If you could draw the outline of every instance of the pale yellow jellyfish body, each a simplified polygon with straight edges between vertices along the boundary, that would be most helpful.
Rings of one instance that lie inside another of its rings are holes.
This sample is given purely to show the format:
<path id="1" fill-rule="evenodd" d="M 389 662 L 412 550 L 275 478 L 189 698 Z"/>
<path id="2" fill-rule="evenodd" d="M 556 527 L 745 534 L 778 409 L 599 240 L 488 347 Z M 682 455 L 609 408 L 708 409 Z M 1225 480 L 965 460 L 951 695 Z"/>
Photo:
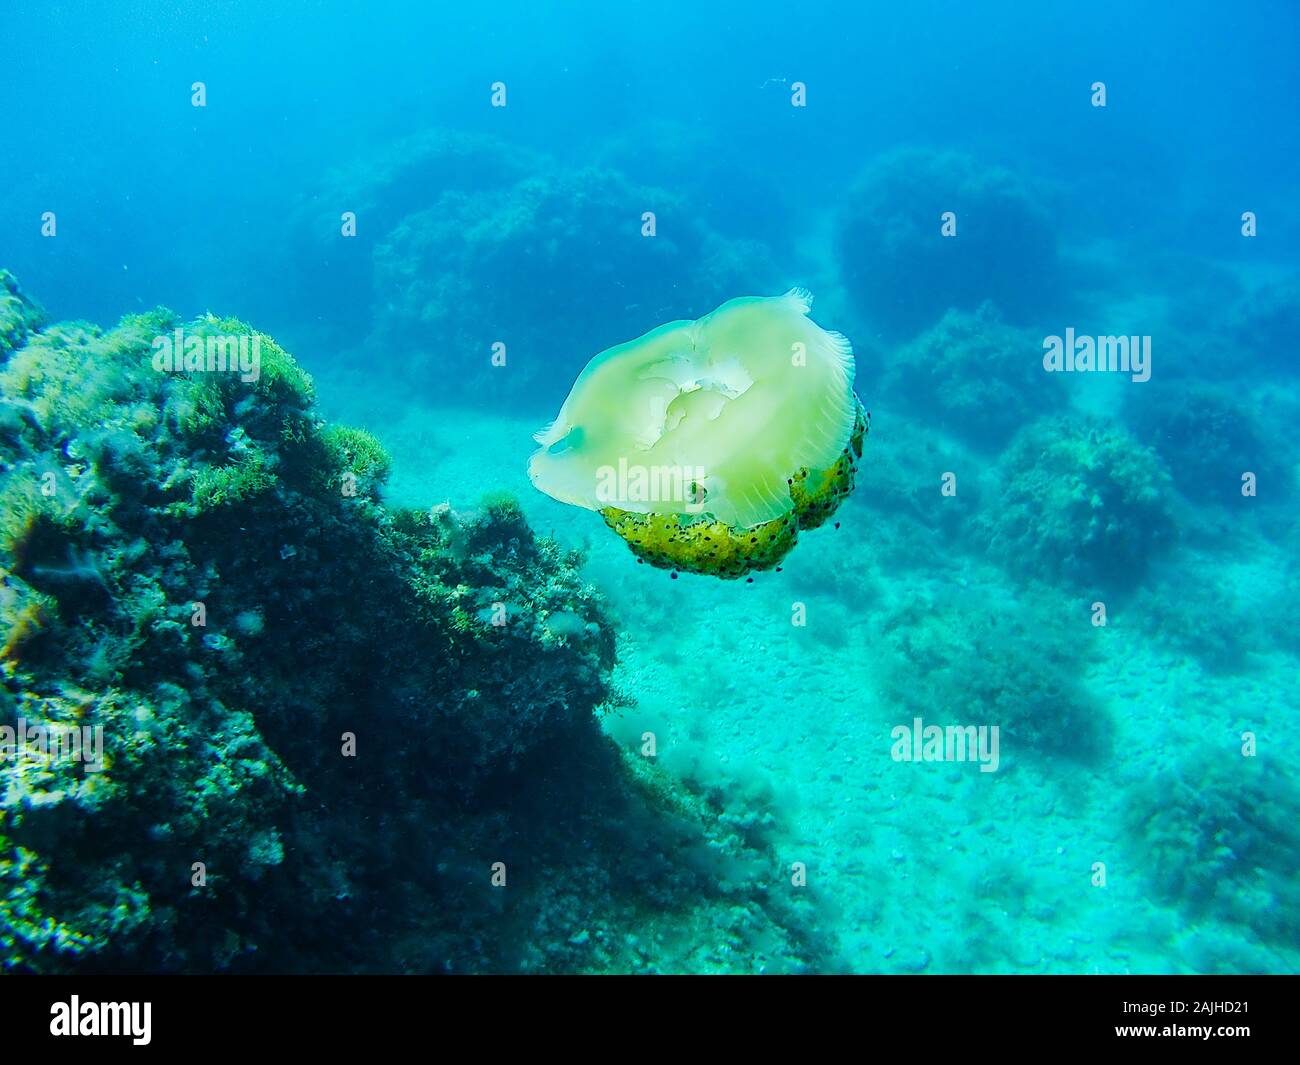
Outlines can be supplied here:
<path id="1" fill-rule="evenodd" d="M 661 567 L 732 577 L 775 566 L 793 546 L 799 531 L 821 524 L 851 490 L 867 421 L 853 389 L 854 359 L 847 338 L 821 328 L 808 317 L 812 298 L 802 289 L 781 296 L 735 298 L 699 320 L 673 322 L 595 356 L 578 377 L 555 422 L 535 437 L 541 448 L 531 457 L 529 473 L 535 487 L 561 501 L 598 511 L 641 559 Z"/>

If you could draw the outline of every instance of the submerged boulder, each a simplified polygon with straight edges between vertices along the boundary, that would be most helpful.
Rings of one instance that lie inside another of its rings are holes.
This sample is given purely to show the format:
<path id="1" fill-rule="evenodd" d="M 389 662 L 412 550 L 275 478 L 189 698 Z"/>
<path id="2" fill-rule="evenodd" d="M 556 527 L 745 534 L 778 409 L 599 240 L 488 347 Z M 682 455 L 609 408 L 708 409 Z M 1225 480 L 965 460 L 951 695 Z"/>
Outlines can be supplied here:
<path id="1" fill-rule="evenodd" d="M 872 163 L 846 192 L 835 235 L 844 284 L 867 325 L 893 340 L 909 337 L 938 321 L 949 308 L 972 311 L 988 300 L 1014 325 L 1025 324 L 1051 306 L 1059 296 L 1060 280 L 1057 245 L 1051 217 L 1030 184 L 1014 173 L 960 153 L 914 148 L 887 153 Z M 941 226 L 952 226 L 946 236 Z"/>
<path id="2" fill-rule="evenodd" d="M 375 248 L 373 282 L 378 299 L 374 330 L 365 346 L 388 356 L 380 361 L 398 377 L 437 387 L 439 396 L 489 395 L 502 401 L 535 402 L 530 394 L 547 385 L 550 358 L 601 349 L 626 336 L 680 315 L 684 306 L 712 306 L 736 291 L 749 291 L 774 272 L 765 249 L 746 245 L 742 259 L 702 221 L 697 210 L 673 193 L 632 183 L 618 171 L 592 167 L 573 171 L 551 165 L 505 190 L 447 190 L 422 209 L 406 213 Z"/>
<path id="3" fill-rule="evenodd" d="M 15 296 L 0 305 L 0 335 L 21 338 L 0 356 L 0 924 L 0 967 L 21 971 L 383 971 L 569 969 L 621 964 L 613 936 L 615 915 L 644 911 L 650 920 L 709 905 L 713 892 L 698 870 L 674 866 L 673 850 L 703 846 L 757 860 L 704 803 L 682 806 L 665 780 L 651 784 L 601 733 L 595 711 L 619 701 L 611 684 L 615 635 L 598 595 L 579 576 L 580 555 L 533 534 L 513 500 L 493 497 L 474 509 L 390 510 L 382 500 L 390 459 L 370 432 L 327 425 L 315 414 L 313 379 L 273 339 L 233 318 L 183 322 L 165 309 L 126 317 L 112 330 L 71 322 L 33 331 L 27 303 Z M 810 956 L 805 935 L 754 890 L 766 933 L 788 944 L 791 967 Z M 555 912 L 577 912 L 598 935 L 574 942 Z M 513 890 L 493 884 L 498 863 Z"/>
<path id="4" fill-rule="evenodd" d="M 980 518 L 990 551 L 1022 579 L 1056 582 L 1081 590 L 1131 591 L 1144 581 L 1149 565 L 1167 552 L 1177 536 L 1172 479 L 1160 458 L 1115 422 L 1086 416 L 1045 416 L 1021 431 L 1002 456 L 997 473 L 1001 494 L 998 507 Z"/>

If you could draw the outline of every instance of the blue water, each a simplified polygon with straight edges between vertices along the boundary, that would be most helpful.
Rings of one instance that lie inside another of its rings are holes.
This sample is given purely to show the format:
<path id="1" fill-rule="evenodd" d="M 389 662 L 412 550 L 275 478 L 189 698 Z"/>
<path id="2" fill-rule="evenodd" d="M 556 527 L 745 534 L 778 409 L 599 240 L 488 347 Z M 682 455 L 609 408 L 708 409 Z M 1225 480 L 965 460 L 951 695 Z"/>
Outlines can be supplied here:
<path id="1" fill-rule="evenodd" d="M 9 4 L 3 14 L 0 260 L 52 318 L 103 323 L 163 304 L 185 316 L 234 314 L 277 338 L 316 379 L 325 416 L 373 429 L 394 455 L 391 503 L 472 505 L 487 490 L 515 491 L 536 529 L 590 549 L 586 573 L 609 599 L 621 633 L 618 677 L 633 703 L 601 726 L 632 751 L 653 730 L 665 772 L 711 794 L 738 823 L 759 822 L 779 868 L 807 871 L 803 918 L 826 940 L 825 966 L 861 972 L 1294 972 L 1300 965 L 1300 718 L 1293 686 L 1300 652 L 1296 423 L 1300 415 L 1300 10 L 1288 2 L 570 4 L 262 3 Z M 549 422 L 590 356 L 672 319 L 699 317 L 734 295 L 777 295 L 796 285 L 814 292 L 813 318 L 854 342 L 858 393 L 873 419 L 856 490 L 831 527 L 807 534 L 781 570 L 746 584 L 641 567 L 597 516 L 536 493 L 525 474 L 534 431 Z M 998 768 L 891 758 L 893 729 L 923 723 L 1001 726 Z M 1046 372 L 1043 342 L 1074 335 L 1149 337 L 1149 373 Z M 706 929 L 679 930 L 656 964 L 693 971 L 781 967 L 751 941 L 752 960 L 719 957 Z"/>

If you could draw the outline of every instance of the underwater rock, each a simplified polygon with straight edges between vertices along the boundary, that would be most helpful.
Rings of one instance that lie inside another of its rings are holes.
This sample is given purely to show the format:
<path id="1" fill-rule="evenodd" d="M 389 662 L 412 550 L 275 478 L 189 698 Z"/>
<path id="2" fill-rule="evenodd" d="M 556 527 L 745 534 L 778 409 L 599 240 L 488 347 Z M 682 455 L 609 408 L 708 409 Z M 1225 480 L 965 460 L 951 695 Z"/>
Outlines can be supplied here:
<path id="1" fill-rule="evenodd" d="M 1198 572 L 1196 581 L 1188 581 L 1184 571 L 1162 573 L 1146 587 L 1133 607 L 1145 616 L 1161 619 L 1158 628 L 1153 634 L 1154 641 L 1196 658 L 1201 668 L 1208 673 L 1239 674 L 1248 671 L 1256 653 L 1267 649 L 1275 643 L 1281 646 L 1295 627 L 1273 623 L 1272 618 L 1285 615 L 1280 603 L 1261 602 L 1251 588 L 1239 586 L 1230 574 L 1226 577 L 1212 570 Z"/>
<path id="2" fill-rule="evenodd" d="M 1146 390 L 1130 395 L 1125 412 L 1138 435 L 1164 458 L 1178 491 L 1194 502 L 1241 506 L 1254 505 L 1256 497 L 1242 497 L 1242 473 L 1252 471 L 1269 488 L 1263 499 L 1288 499 L 1293 493 L 1290 472 L 1276 456 L 1286 453 L 1279 440 L 1266 445 L 1260 440 L 1261 414 L 1250 417 L 1233 396 L 1218 389 L 1179 382 L 1176 386 Z"/>
<path id="3" fill-rule="evenodd" d="M 910 725 L 914 717 L 934 716 L 936 707 L 960 708 L 958 720 L 964 724 L 999 726 L 1002 757 L 1012 764 L 1025 755 L 1095 763 L 1108 753 L 1115 727 L 1109 712 L 1082 679 L 1087 663 L 1057 601 L 1030 596 L 989 609 L 996 595 L 983 587 L 974 587 L 937 599 L 924 592 L 892 611 L 884 623 L 880 672 L 883 703 L 891 709 L 890 723 Z"/>
<path id="4" fill-rule="evenodd" d="M 577 350 L 597 350 L 621 334 L 629 318 L 647 327 L 669 317 L 683 290 L 715 303 L 732 291 L 771 288 L 786 282 L 769 249 L 761 241 L 724 239 L 688 197 L 703 194 L 699 185 L 658 187 L 631 180 L 615 165 L 573 167 L 486 135 L 436 129 L 403 139 L 387 150 L 338 168 L 305 193 L 289 220 L 285 254 L 267 257 L 266 289 L 281 295 L 273 313 L 292 316 L 392 379 L 436 384 L 439 397 L 492 394 L 505 403 L 526 403 L 546 375 L 545 363 L 560 342 Z"/>
<path id="5" fill-rule="evenodd" d="M 1173 764 L 1133 787 L 1126 803 L 1133 866 L 1147 876 L 1163 899 L 1186 908 L 1195 921 L 1214 919 L 1244 925 L 1255 938 L 1284 947 L 1293 946 L 1300 931 L 1300 883 L 1295 876 L 1300 863 L 1300 791 L 1287 769 L 1262 753 L 1246 758 L 1234 744 L 1220 749 L 1202 748 L 1180 755 Z"/>
<path id="6" fill-rule="evenodd" d="M 1175 539 L 1172 482 L 1160 458 L 1117 424 L 1086 417 L 1060 416 L 1043 418 L 1024 430 L 1011 444 L 998 466 L 1002 500 L 980 521 L 992 553 L 1025 579 L 1060 580 L 1080 589 L 1130 590 L 1143 580 L 1149 562 L 1166 551 Z"/>
<path id="7" fill-rule="evenodd" d="M 700 221 L 699 213 L 670 192 L 631 184 L 619 171 L 594 168 L 570 171 L 552 165 L 506 189 L 448 190 L 394 224 L 375 249 L 373 287 L 384 294 L 367 347 L 402 354 L 388 366 L 398 376 L 436 382 L 440 396 L 491 395 L 506 403 L 529 398 L 545 381 L 547 362 L 558 346 L 580 351 L 600 349 L 624 333 L 628 320 L 649 325 L 668 319 L 684 290 L 710 302 L 767 279 L 767 258 L 752 251 L 741 260 Z M 654 232 L 646 235 L 643 212 L 655 214 Z"/>
<path id="8" fill-rule="evenodd" d="M 1059 375 L 1044 374 L 1040 363 L 1041 338 L 1006 324 L 996 307 L 986 301 L 973 311 L 950 310 L 933 326 L 892 353 L 880 386 L 902 406 L 981 451 L 999 451 L 1012 436 L 1046 411 L 1059 407 L 1065 395 Z"/>
<path id="9" fill-rule="evenodd" d="M 753 258 L 758 246 L 744 238 L 754 232 L 753 219 L 762 217 L 764 235 L 801 231 L 795 211 L 804 204 L 800 193 L 806 186 L 783 169 L 737 167 L 731 152 L 719 152 L 714 134 L 708 125 L 692 121 L 676 121 L 653 115 L 613 130 L 593 145 L 595 164 L 617 170 L 655 188 L 673 190 L 707 214 L 710 226 L 726 234 L 726 242 Z M 781 284 L 775 271 L 770 284 L 761 276 L 749 276 L 744 288 L 755 291 Z M 725 195 L 717 195 L 719 189 L 726 189 Z"/>
<path id="10" fill-rule="evenodd" d="M 821 587 L 842 590 L 844 600 L 855 603 L 862 590 L 850 593 L 845 587 L 873 569 L 886 576 L 903 568 L 921 571 L 947 570 L 954 552 L 984 552 L 976 524 L 990 502 L 989 481 L 986 471 L 971 466 L 970 452 L 955 438 L 931 431 L 926 420 L 900 411 L 884 400 L 885 415 L 873 414 L 871 461 L 860 466 L 855 492 L 846 505 L 844 531 L 850 538 L 832 553 L 810 555 L 799 562 Z M 844 565 L 846 554 L 854 557 L 854 566 Z M 951 477 L 954 489 L 949 495 L 945 488 Z"/>
<path id="11" fill-rule="evenodd" d="M 1227 327 L 1232 349 L 1244 349 L 1253 353 L 1273 372 L 1289 376 L 1296 373 L 1295 345 L 1300 331 L 1300 273 L 1291 271 L 1254 286 L 1237 300 L 1229 310 Z M 1238 356 L 1231 361 L 1238 366 L 1242 363 Z"/>
<path id="12" fill-rule="evenodd" d="M 774 865 L 771 854 L 731 832 L 719 807 L 681 795 L 675 783 L 619 753 L 601 733 L 596 713 L 620 703 L 610 681 L 615 637 L 599 596 L 580 576 L 581 555 L 534 535 L 513 499 L 489 498 L 474 510 L 392 510 L 382 503 L 389 456 L 369 432 L 325 425 L 315 412 L 313 380 L 273 339 L 232 318 L 185 321 L 162 309 L 126 317 L 113 329 L 68 322 L 33 331 L 0 372 L 0 725 L 100 737 L 100 765 L 73 757 L 0 756 L 0 968 L 23 972 L 402 971 L 570 971 L 633 963 L 610 946 L 628 912 L 669 932 L 689 921 L 729 926 L 707 875 L 674 859 L 675 852 L 713 847 L 722 865 Z M 780 963 L 796 969 L 825 964 L 803 918 L 753 884 L 744 893 L 754 937 L 786 945 Z M 255 337 L 261 361 L 255 376 L 218 368 L 222 343 Z M 182 329 L 188 361 L 163 371 L 155 366 L 156 346 Z M 686 964 L 665 945 L 642 961 L 672 972 Z M 509 910 L 490 876 L 495 862 L 510 869 Z"/>
<path id="13" fill-rule="evenodd" d="M 732 578 L 775 567 L 796 544 L 799 532 L 823 525 L 852 490 L 868 422 L 853 389 L 854 359 L 846 337 L 822 329 L 808 317 L 812 296 L 800 289 L 781 296 L 735 298 L 696 321 L 675 321 L 595 356 L 578 377 L 556 420 L 534 437 L 541 446 L 529 462 L 529 475 L 536 488 L 561 501 L 599 512 L 640 559 L 658 567 Z"/>
<path id="14" fill-rule="evenodd" d="M 432 129 L 401 139 L 382 152 L 368 152 L 363 158 L 332 170 L 304 196 L 289 220 L 286 256 L 269 260 L 276 273 L 266 281 L 278 292 L 291 285 L 285 302 L 302 320 L 319 322 L 333 335 L 356 342 L 384 312 L 384 304 L 366 298 L 374 285 L 375 251 L 408 216 L 430 207 L 441 195 L 453 190 L 487 192 L 497 194 L 539 168 L 539 160 L 520 148 L 488 136 L 444 129 Z M 355 235 L 342 237 L 344 211 L 355 217 Z"/>
<path id="15" fill-rule="evenodd" d="M 1016 325 L 1051 308 L 1059 286 L 1056 241 L 1048 214 L 1017 175 L 956 152 L 906 149 L 886 154 L 870 165 L 847 192 L 837 231 L 837 245 L 844 283 L 869 326 L 889 337 L 907 337 L 937 321 L 950 308 L 973 310 L 988 300 Z M 956 235 L 947 238 L 940 232 L 944 212 L 955 214 Z"/>
<path id="16" fill-rule="evenodd" d="M 43 313 L 19 288 L 16 280 L 9 271 L 0 269 L 0 363 L 12 352 L 25 343 L 28 336 L 38 328 L 43 320 Z"/>

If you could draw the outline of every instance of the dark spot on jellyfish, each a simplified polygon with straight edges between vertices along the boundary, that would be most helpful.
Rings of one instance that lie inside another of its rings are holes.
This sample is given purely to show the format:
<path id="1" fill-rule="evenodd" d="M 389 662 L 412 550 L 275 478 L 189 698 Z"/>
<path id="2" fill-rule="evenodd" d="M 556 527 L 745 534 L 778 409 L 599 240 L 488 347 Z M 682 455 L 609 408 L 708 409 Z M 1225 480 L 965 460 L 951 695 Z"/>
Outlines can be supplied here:
<path id="1" fill-rule="evenodd" d="M 778 566 L 777 568 L 776 566 L 776 572 L 782 572 L 783 568 L 783 567 Z"/>
<path id="2" fill-rule="evenodd" d="M 750 577 L 745 582 L 750 584 L 754 583 L 754 578 Z"/>
<path id="3" fill-rule="evenodd" d="M 834 526 L 835 530 L 840 528 L 840 522 L 836 522 Z"/>
<path id="4" fill-rule="evenodd" d="M 678 575 L 677 571 L 673 571 L 670 575 L 671 579 L 675 580 L 678 579 Z"/>

